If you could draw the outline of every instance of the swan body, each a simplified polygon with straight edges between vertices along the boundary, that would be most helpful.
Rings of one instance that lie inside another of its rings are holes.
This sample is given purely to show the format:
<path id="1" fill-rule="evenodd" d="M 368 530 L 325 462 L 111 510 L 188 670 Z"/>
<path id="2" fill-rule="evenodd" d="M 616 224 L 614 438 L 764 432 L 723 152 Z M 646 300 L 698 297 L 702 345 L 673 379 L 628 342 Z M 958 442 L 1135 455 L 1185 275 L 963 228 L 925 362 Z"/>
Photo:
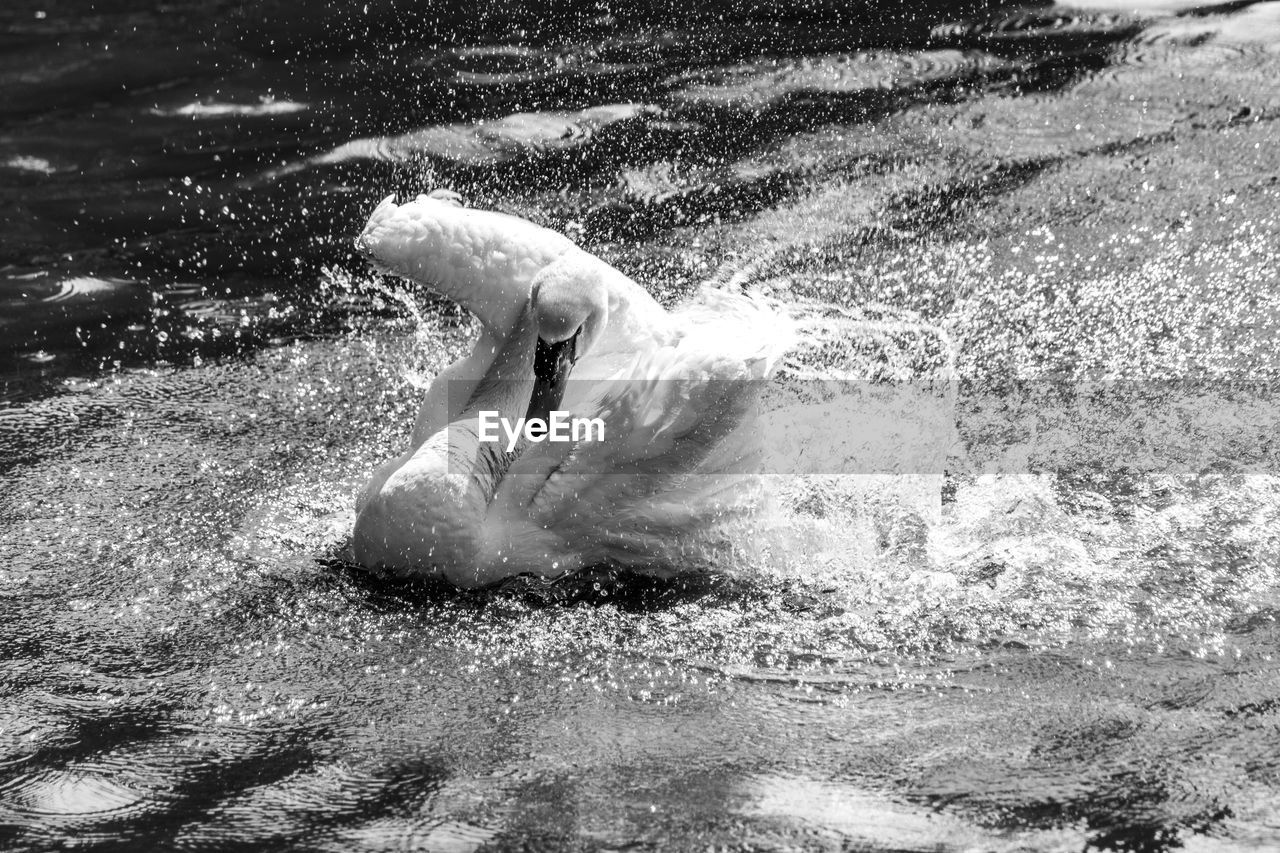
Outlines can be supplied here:
<path id="1" fill-rule="evenodd" d="M 453 299 L 476 315 L 482 330 L 473 352 L 441 371 L 425 394 L 407 450 L 378 469 L 358 499 L 353 545 L 357 563 L 377 572 L 442 577 L 459 586 L 485 586 L 522 572 L 551 578 L 593 565 L 614 564 L 661 573 L 678 571 L 722 522 L 747 515 L 758 498 L 748 474 L 758 453 L 751 414 L 762 383 L 791 342 L 785 320 L 748 296 L 706 290 L 699 299 L 670 313 L 628 277 L 559 234 L 516 217 L 463 207 L 451 197 L 434 195 L 399 204 L 389 197 L 374 210 L 356 245 L 378 266 Z M 544 417 L 553 409 L 604 423 L 603 441 L 494 443 L 481 441 L 480 412 L 496 412 L 507 418 Z"/>

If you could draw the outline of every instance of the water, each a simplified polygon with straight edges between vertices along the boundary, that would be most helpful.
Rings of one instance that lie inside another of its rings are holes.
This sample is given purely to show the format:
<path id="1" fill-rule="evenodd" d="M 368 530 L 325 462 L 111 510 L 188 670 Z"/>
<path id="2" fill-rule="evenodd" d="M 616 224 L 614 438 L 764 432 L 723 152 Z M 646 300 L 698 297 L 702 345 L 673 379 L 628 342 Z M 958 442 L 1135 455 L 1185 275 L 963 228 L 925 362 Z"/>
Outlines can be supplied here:
<path id="1" fill-rule="evenodd" d="M 1280 194 L 1277 4 L 1134 4 L 1139 10 L 1000 4 L 813 4 L 789 17 L 749 3 L 706 14 L 475 5 L 435 15 L 374 2 L 318 11 L 279 2 L 239 8 L 18 3 L 0 11 L 0 218 L 0 468 L 0 838 L 8 849 L 583 849 L 1267 850 L 1280 842 L 1280 756 L 1274 382 Z M 377 283 L 353 258 L 349 242 L 378 198 L 438 185 L 569 232 L 672 302 L 704 280 L 756 286 L 783 300 L 823 305 L 858 332 L 845 353 L 882 381 L 956 370 L 959 447 L 948 462 L 941 521 L 926 526 L 863 518 L 854 533 L 818 484 L 793 505 L 795 541 L 768 561 L 668 583 L 597 574 L 553 587 L 517 583 L 486 595 L 369 581 L 341 561 L 356 484 L 406 438 L 420 382 L 464 348 L 470 323 L 450 308 Z"/>

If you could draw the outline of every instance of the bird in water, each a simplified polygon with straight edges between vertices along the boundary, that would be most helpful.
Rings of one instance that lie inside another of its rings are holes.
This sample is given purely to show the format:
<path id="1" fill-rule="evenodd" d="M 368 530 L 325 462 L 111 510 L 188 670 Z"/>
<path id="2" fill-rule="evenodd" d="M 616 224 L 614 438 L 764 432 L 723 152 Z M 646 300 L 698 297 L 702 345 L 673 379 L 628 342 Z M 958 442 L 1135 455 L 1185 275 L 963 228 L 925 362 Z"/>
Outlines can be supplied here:
<path id="1" fill-rule="evenodd" d="M 563 235 L 515 216 L 465 207 L 453 193 L 437 191 L 400 205 L 390 196 L 378 205 L 355 243 L 375 266 L 455 301 L 477 317 L 481 333 L 471 353 L 441 371 L 426 391 L 406 451 L 379 467 L 359 497 L 352 544 L 356 561 L 373 572 L 412 577 L 441 577 L 460 587 L 483 587 L 522 573 L 553 578 L 586 568 L 612 566 L 668 576 L 694 565 L 730 521 L 748 516 L 760 497 L 749 473 L 760 448 L 752 424 L 753 403 L 791 341 L 787 321 L 751 296 L 709 289 L 687 304 L 668 312 L 635 282 Z M 555 441 L 492 437 L 493 418 L 549 420 L 556 411 L 601 426 Z"/>

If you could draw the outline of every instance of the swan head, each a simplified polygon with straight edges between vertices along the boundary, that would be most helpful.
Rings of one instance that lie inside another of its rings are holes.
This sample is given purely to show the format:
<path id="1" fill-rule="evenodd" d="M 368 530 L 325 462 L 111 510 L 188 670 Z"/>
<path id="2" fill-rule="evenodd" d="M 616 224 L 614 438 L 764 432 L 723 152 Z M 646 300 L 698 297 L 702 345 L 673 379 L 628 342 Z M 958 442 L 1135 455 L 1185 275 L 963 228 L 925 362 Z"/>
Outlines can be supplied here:
<path id="1" fill-rule="evenodd" d="M 562 263 L 547 267 L 533 282 L 531 300 L 540 341 L 550 345 L 573 342 L 576 358 L 591 350 L 609 321 L 609 291 L 596 268 L 574 262 Z"/>
<path id="2" fill-rule="evenodd" d="M 527 417 L 544 417 L 559 405 L 563 397 L 569 373 L 579 358 L 591 349 L 608 323 L 609 303 L 607 287 L 595 269 L 576 262 L 581 259 L 572 256 L 543 270 L 533 281 L 531 292 L 532 317 L 538 333 L 534 365 L 535 382 Z"/>

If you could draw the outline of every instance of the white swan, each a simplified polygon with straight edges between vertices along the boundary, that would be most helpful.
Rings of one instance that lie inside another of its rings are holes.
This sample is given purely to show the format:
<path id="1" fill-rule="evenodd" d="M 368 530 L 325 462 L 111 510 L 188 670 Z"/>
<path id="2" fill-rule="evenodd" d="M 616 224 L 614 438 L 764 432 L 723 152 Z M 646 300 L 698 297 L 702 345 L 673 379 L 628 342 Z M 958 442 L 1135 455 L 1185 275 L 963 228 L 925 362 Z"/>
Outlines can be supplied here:
<path id="1" fill-rule="evenodd" d="M 472 353 L 441 371 L 427 391 L 406 452 L 380 466 L 358 500 L 353 546 L 357 562 L 374 571 L 445 578 L 458 586 L 484 586 L 522 572 L 551 578 L 602 562 L 664 573 L 688 564 L 719 524 L 750 509 L 756 499 L 743 480 L 755 450 L 750 413 L 758 389 L 790 342 L 786 321 L 749 297 L 708 290 L 700 299 L 672 313 L 660 307 L 642 287 L 561 235 L 510 215 L 465 208 L 448 194 L 432 194 L 399 206 L 389 197 L 375 209 L 356 244 L 377 266 L 431 288 L 475 313 L 483 330 Z M 507 418 L 544 417 L 553 409 L 603 421 L 604 441 L 522 443 L 514 449 L 480 440 L 479 412 L 492 410 Z"/>

